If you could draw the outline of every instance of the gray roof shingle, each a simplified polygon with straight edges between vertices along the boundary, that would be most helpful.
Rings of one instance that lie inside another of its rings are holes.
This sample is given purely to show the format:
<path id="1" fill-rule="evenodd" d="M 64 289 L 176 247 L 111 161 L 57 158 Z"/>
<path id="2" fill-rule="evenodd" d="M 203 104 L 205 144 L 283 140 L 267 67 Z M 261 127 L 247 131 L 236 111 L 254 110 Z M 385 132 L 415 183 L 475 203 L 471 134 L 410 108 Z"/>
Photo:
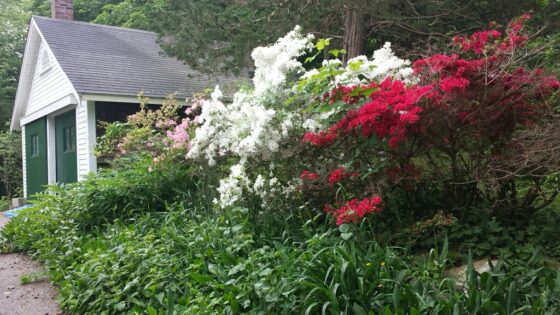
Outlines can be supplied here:
<path id="1" fill-rule="evenodd" d="M 136 96 L 142 90 L 145 95 L 151 97 L 164 97 L 176 92 L 179 97 L 191 96 L 195 93 L 219 84 L 224 91 L 226 95 L 238 86 L 238 82 L 248 82 L 232 76 L 209 76 L 194 70 L 174 58 L 164 56 L 156 40 L 156 34 L 152 32 L 104 25 L 34 16 L 34 20 L 60 65 L 71 81 L 78 93 L 85 93 Z"/>

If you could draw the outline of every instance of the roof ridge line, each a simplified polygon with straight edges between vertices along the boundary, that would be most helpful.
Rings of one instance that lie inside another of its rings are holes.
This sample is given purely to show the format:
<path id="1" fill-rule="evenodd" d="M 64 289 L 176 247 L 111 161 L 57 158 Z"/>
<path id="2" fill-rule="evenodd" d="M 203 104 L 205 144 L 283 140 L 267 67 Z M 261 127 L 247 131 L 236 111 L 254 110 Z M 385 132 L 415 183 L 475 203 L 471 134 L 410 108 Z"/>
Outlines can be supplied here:
<path id="1" fill-rule="evenodd" d="M 32 19 L 37 19 L 35 18 L 51 21 L 66 23 L 72 23 L 79 24 L 96 27 L 107 28 L 116 29 L 125 31 L 138 32 L 156 34 L 155 32 L 151 31 L 143 30 L 139 29 L 129 28 L 117 26 L 102 24 L 100 24 L 89 22 L 71 20 L 65 20 L 52 18 L 43 16 L 33 15 L 32 14 Z"/>

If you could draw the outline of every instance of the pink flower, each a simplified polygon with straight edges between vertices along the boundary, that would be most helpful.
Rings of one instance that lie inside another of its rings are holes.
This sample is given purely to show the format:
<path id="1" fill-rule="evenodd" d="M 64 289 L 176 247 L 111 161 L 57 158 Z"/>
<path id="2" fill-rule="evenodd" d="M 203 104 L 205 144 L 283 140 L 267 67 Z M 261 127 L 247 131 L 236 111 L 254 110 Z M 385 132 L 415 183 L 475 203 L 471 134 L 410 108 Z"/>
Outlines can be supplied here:
<path id="1" fill-rule="evenodd" d="M 171 131 L 167 131 L 167 137 L 172 141 L 174 149 L 175 148 L 179 148 L 187 146 L 187 144 L 189 140 L 189 136 L 187 131 L 189 126 L 189 121 L 185 119 L 184 118 L 182 122 L 180 125 L 176 126 L 174 130 Z"/>

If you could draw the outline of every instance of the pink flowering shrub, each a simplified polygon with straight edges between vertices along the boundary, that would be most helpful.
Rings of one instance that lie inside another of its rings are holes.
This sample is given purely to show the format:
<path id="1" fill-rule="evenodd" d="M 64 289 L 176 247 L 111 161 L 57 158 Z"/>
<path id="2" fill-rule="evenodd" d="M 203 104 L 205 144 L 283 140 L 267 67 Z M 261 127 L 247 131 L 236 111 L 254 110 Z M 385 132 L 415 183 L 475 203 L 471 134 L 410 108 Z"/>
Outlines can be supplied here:
<path id="1" fill-rule="evenodd" d="M 99 139 L 96 150 L 98 156 L 110 156 L 118 160 L 126 160 L 126 158 L 145 158 L 150 160 L 152 165 L 147 170 L 151 172 L 160 162 L 172 162 L 176 160 L 182 160 L 190 147 L 190 134 L 196 125 L 196 116 L 200 108 L 200 96 L 196 96 L 189 102 L 190 106 L 186 107 L 178 102 L 174 97 L 169 96 L 158 109 L 149 109 L 147 105 L 148 99 L 141 97 L 140 111 L 128 117 L 126 122 L 118 122 L 105 125 L 105 135 Z"/>

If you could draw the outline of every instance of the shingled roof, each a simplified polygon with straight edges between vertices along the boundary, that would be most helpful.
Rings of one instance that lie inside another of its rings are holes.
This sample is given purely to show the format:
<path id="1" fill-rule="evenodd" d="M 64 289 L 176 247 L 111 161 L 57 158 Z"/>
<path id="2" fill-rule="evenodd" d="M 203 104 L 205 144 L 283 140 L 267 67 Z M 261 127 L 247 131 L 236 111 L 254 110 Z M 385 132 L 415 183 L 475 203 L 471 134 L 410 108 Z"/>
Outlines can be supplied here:
<path id="1" fill-rule="evenodd" d="M 78 93 L 106 94 L 115 95 L 135 96 L 142 90 L 147 97 L 165 97 L 175 92 L 180 97 L 190 96 L 195 93 L 219 84 L 224 91 L 233 91 L 238 85 L 241 79 L 231 76 L 210 76 L 196 71 L 177 60 L 163 55 L 160 47 L 156 41 L 156 34 L 152 32 L 111 26 L 34 16 L 33 19 L 57 60 Z"/>

